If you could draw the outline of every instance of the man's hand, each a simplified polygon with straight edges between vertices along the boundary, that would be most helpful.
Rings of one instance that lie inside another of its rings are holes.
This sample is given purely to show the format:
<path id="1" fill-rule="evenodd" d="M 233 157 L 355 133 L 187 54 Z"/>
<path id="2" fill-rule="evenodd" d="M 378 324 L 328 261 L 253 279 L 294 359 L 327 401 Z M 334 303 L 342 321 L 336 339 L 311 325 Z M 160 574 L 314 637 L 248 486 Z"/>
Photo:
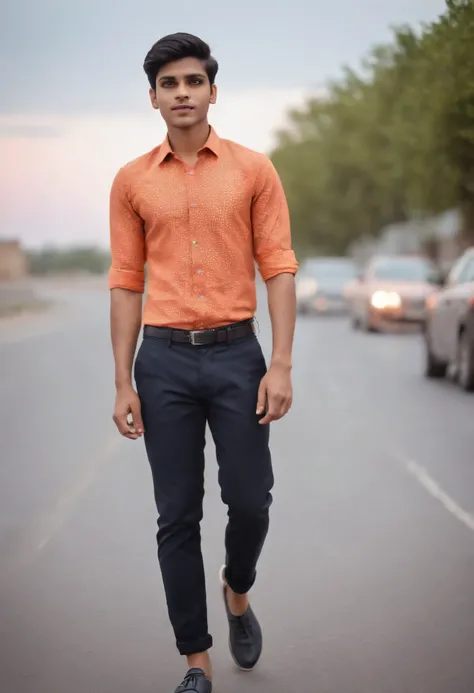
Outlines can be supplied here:
<path id="1" fill-rule="evenodd" d="M 141 405 L 138 395 L 131 385 L 117 389 L 114 414 L 113 419 L 121 435 L 129 439 L 134 440 L 142 436 L 144 429 L 141 414 Z"/>
<path id="2" fill-rule="evenodd" d="M 265 416 L 258 422 L 263 425 L 281 419 L 290 409 L 292 402 L 292 397 L 291 368 L 275 364 L 270 366 L 268 371 L 261 381 L 258 393 L 257 411 L 257 415 L 262 415 L 267 408 Z"/>

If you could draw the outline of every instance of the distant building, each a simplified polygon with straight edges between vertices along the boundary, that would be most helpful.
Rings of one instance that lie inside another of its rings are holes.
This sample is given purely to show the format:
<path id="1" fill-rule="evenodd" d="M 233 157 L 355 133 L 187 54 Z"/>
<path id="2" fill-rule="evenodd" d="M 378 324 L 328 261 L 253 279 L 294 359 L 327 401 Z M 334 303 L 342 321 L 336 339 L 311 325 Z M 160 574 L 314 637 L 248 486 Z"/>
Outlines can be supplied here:
<path id="1" fill-rule="evenodd" d="M 18 240 L 6 240 L 0 239 L 0 282 L 21 280 L 28 275 L 28 262 L 27 257 Z"/>

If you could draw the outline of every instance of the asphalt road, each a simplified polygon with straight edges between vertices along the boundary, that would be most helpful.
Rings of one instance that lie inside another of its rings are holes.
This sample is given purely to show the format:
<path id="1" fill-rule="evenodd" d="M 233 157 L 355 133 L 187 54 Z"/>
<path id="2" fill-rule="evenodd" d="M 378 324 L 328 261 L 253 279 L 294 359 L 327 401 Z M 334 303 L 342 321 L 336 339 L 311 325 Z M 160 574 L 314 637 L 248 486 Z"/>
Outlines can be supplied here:
<path id="1" fill-rule="evenodd" d="M 216 692 L 331 693 L 473 693 L 474 685 L 474 399 L 448 382 L 426 382 L 421 375 L 422 348 L 417 334 L 366 335 L 352 332 L 344 319 L 307 319 L 298 321 L 294 359 L 294 406 L 287 418 L 273 427 L 272 442 L 276 479 L 271 528 L 252 601 L 264 627 L 265 651 L 259 668 L 250 675 L 235 671 L 227 650 L 226 624 L 218 586 L 226 512 L 220 501 L 214 456 L 209 445 L 203 545 L 207 569 Z M 168 623 L 155 550 L 156 521 L 150 476 L 142 442 L 121 440 L 112 425 L 113 375 L 108 332 L 108 294 L 102 288 L 55 291 L 59 306 L 46 315 L 0 322 L 0 411 L 1 429 L 0 500 L 0 690 L 5 693 L 172 693 L 184 671 Z M 264 301 L 260 311 L 261 340 L 267 355 L 271 338 Z"/>

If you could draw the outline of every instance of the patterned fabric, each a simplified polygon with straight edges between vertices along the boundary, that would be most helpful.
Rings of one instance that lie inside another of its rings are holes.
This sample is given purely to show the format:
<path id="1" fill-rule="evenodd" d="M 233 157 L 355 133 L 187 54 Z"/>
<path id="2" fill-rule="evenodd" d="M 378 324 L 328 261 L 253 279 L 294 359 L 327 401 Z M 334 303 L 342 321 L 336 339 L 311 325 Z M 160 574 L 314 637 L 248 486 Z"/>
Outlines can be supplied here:
<path id="1" fill-rule="evenodd" d="M 190 329 L 212 328 L 253 317 L 256 309 L 255 261 L 264 281 L 284 272 L 296 274 L 298 266 L 291 244 L 290 223 L 286 198 L 278 175 L 268 157 L 221 138 L 211 129 L 208 141 L 199 153 L 197 163 L 189 167 L 172 152 L 168 138 L 158 147 L 121 168 L 113 181 L 110 198 L 110 234 L 112 261 L 109 273 L 109 288 L 119 287 L 143 293 L 145 288 L 145 264 L 147 268 L 147 293 L 143 317 L 144 324 Z"/>

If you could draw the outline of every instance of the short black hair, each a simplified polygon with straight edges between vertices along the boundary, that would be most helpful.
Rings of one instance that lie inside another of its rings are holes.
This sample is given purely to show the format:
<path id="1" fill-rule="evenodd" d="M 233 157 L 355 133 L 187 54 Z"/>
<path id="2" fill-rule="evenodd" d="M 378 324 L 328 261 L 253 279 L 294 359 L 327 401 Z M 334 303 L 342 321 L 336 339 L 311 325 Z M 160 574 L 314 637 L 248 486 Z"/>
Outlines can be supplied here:
<path id="1" fill-rule="evenodd" d="M 218 71 L 218 63 L 211 53 L 209 45 L 198 37 L 187 33 L 175 33 L 164 37 L 157 41 L 152 47 L 146 56 L 143 67 L 152 88 L 156 89 L 156 79 L 159 72 L 166 64 L 178 60 L 190 57 L 196 58 L 202 62 L 208 76 L 211 85 L 213 85 Z"/>

